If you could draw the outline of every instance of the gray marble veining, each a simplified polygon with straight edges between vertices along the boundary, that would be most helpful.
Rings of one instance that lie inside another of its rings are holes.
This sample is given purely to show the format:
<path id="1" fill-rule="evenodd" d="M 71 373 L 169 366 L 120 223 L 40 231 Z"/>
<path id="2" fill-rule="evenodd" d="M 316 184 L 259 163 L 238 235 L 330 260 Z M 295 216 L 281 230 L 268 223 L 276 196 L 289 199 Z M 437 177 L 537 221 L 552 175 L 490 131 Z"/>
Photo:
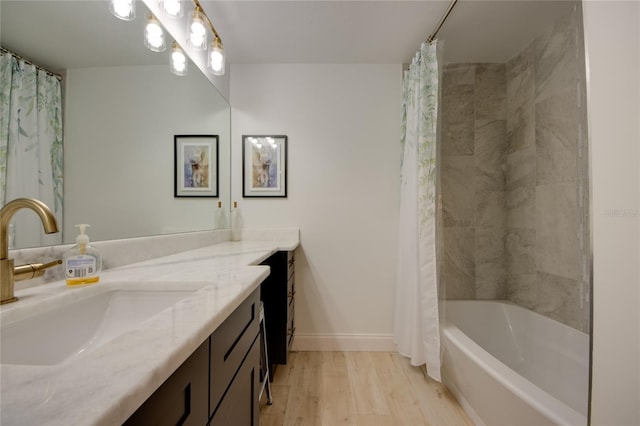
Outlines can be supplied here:
<path id="1" fill-rule="evenodd" d="M 540 101 L 563 92 L 577 85 L 578 77 L 578 65 L 576 40 L 577 22 L 575 14 L 569 14 L 554 24 L 553 28 L 537 38 L 534 43 L 536 102 Z"/>
<path id="2" fill-rule="evenodd" d="M 571 183 L 560 183 L 540 186 L 536 188 L 536 261 L 538 270 L 568 278 L 577 279 L 579 272 L 578 264 L 579 259 L 577 235 L 577 194 L 575 184 Z"/>
<path id="3" fill-rule="evenodd" d="M 538 185 L 563 182 L 575 182 L 577 178 L 577 111 L 575 87 L 562 94 L 547 97 L 545 100 L 536 103 L 535 125 L 536 133 L 536 180 Z"/>
<path id="4" fill-rule="evenodd" d="M 507 221 L 507 215 L 505 195 L 505 191 L 476 191 L 475 196 L 475 225 L 476 229 L 484 229 L 489 228 L 501 230 L 505 229 Z"/>
<path id="5" fill-rule="evenodd" d="M 507 232 L 505 245 L 507 269 L 510 275 L 535 274 L 536 270 L 535 253 L 536 255 L 536 229 L 508 228 Z"/>
<path id="6" fill-rule="evenodd" d="M 579 289 L 577 280 L 538 271 L 537 276 L 537 300 L 534 310 L 544 315 L 573 327 L 581 330 L 583 328 L 580 304 L 576 303 L 579 298 Z"/>
<path id="7" fill-rule="evenodd" d="M 461 227 L 449 228 L 444 228 L 444 277 L 446 288 L 446 299 L 475 299 L 475 268 L 474 239 L 475 237 L 473 228 L 465 228 Z"/>
<path id="8" fill-rule="evenodd" d="M 475 137 L 475 155 L 474 159 L 475 167 L 475 184 L 476 190 L 487 191 L 504 191 L 506 183 L 505 181 L 506 161 L 505 150 L 506 152 L 506 120 L 493 120 L 489 121 L 481 120 L 476 120 Z"/>
<path id="9" fill-rule="evenodd" d="M 533 273 L 531 274 L 526 274 L 508 275 L 507 280 L 507 298 L 514 303 L 532 310 L 536 307 L 538 295 L 537 287 L 537 274 Z"/>
<path id="10" fill-rule="evenodd" d="M 475 85 L 475 116 L 476 120 L 506 120 L 506 73 L 504 64 L 477 64 L 475 75 L 476 80 Z"/>
<path id="11" fill-rule="evenodd" d="M 509 116 L 507 123 L 507 153 L 513 153 L 525 148 L 535 145 L 535 122 L 534 124 L 535 111 L 534 100 L 524 102 L 516 108 Z"/>
<path id="12" fill-rule="evenodd" d="M 460 226 L 472 226 L 474 219 L 474 187 L 469 183 L 473 181 L 474 167 L 474 162 L 473 157 L 468 156 L 442 157 L 442 187 L 443 221 L 445 227 Z"/>
<path id="13" fill-rule="evenodd" d="M 473 85 L 451 85 L 449 89 L 442 95 L 442 124 L 443 128 L 442 137 L 442 147 L 441 151 L 443 156 L 473 155 L 474 151 L 474 94 L 475 90 Z"/>

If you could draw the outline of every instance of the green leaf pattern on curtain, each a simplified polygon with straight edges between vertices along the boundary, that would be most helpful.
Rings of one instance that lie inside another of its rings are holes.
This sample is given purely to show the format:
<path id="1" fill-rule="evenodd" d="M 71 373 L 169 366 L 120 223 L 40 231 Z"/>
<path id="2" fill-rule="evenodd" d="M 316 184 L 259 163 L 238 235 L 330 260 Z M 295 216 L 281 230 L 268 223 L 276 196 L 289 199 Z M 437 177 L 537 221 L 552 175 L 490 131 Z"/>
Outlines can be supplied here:
<path id="1" fill-rule="evenodd" d="M 394 339 L 401 354 L 410 358 L 413 365 L 427 364 L 427 373 L 435 380 L 440 380 L 440 353 L 438 292 L 436 248 L 436 177 L 437 133 L 439 89 L 439 69 L 436 43 L 431 44 L 423 43 L 404 77 L 401 125 L 402 168 L 400 190 L 400 210 L 396 299 L 396 310 L 394 322 Z"/>
<path id="2" fill-rule="evenodd" d="M 35 198 L 41 200 L 53 210 L 60 226 L 62 224 L 63 204 L 63 157 L 62 100 L 60 80 L 6 52 L 0 52 L 0 206 L 13 199 L 21 197 Z M 15 218 L 14 223 L 17 228 L 16 235 L 25 239 L 24 246 L 38 245 L 44 242 L 25 235 L 37 231 L 40 240 L 40 226 L 31 231 L 27 219 L 23 225 Z M 61 233 L 54 237 L 47 237 L 47 243 L 61 242 Z"/>

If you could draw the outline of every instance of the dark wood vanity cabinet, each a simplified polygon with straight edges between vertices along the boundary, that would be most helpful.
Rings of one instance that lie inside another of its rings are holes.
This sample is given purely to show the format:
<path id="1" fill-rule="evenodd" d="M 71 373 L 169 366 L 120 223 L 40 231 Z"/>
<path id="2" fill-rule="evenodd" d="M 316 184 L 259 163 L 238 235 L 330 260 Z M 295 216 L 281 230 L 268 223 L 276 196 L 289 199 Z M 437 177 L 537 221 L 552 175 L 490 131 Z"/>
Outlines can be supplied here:
<path id="1" fill-rule="evenodd" d="M 178 425 L 217 426 L 222 425 L 257 426 L 259 421 L 260 362 L 259 324 L 260 289 L 258 287 L 147 400 L 124 424 L 128 426 L 137 425 Z"/>
<path id="2" fill-rule="evenodd" d="M 263 282 L 261 286 L 261 297 L 264 304 L 268 354 L 270 364 L 270 377 L 273 381 L 276 364 L 287 364 L 288 358 L 295 332 L 295 255 L 294 251 L 278 251 L 261 264 L 269 266 L 271 270 L 269 275 Z"/>

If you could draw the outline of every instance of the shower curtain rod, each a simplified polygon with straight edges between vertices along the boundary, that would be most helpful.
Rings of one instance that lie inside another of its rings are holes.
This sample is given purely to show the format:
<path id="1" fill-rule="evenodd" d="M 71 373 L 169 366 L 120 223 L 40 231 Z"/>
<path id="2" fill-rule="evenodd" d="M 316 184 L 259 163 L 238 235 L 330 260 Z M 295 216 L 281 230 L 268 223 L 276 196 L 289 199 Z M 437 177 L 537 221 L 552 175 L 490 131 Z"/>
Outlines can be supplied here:
<path id="1" fill-rule="evenodd" d="M 437 24 L 434 30 L 431 34 L 426 41 L 426 42 L 430 44 L 435 38 L 438 32 L 450 14 L 452 10 L 458 1 L 459 0 L 452 0 L 448 7 L 446 11 Z"/>
<path id="2" fill-rule="evenodd" d="M 62 81 L 62 76 L 36 64 L 35 64 L 31 61 L 5 48 L 0 46 L 0 51 L 11 55 L 18 60 L 24 61 L 26 63 L 30 65 L 32 65 L 38 69 L 44 71 L 47 75 L 52 76 L 56 78 L 60 81 Z"/>

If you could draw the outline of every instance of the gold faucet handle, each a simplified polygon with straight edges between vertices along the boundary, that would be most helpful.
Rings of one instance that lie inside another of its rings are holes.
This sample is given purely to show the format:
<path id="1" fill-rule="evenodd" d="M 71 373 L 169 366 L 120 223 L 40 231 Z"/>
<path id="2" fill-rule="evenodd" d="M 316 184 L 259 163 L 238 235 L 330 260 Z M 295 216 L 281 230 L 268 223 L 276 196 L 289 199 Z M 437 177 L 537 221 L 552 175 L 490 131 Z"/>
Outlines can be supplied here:
<path id="1" fill-rule="evenodd" d="M 51 262 L 43 264 L 42 263 L 38 263 L 21 265 L 14 267 L 14 281 L 26 280 L 34 278 L 43 276 L 46 269 L 56 266 L 63 263 L 61 259 L 58 259 Z"/>

